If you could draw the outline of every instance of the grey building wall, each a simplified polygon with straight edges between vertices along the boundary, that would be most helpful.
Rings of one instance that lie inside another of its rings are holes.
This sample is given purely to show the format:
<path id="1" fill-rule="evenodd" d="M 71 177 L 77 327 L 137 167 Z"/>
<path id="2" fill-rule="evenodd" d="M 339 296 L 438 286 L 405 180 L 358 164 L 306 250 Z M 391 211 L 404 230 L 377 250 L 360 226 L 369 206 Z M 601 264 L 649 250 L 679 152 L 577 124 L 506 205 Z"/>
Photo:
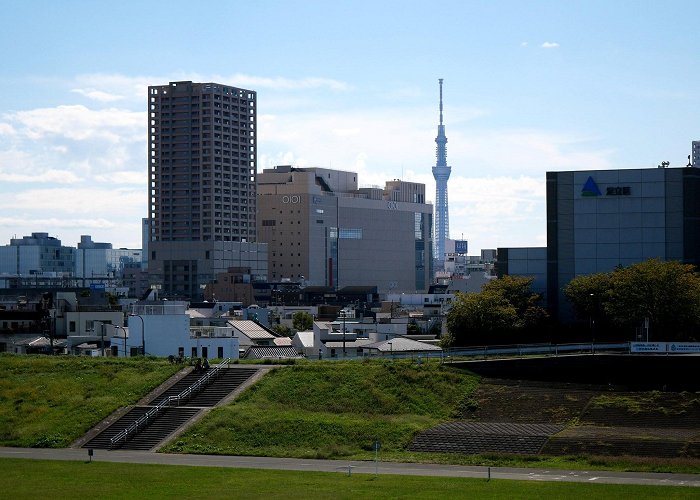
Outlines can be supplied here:
<path id="1" fill-rule="evenodd" d="M 18 275 L 27 276 L 31 274 L 54 273 L 58 276 L 73 276 L 75 269 L 75 248 L 63 246 L 57 238 L 51 237 L 46 233 L 39 232 L 20 238 L 14 238 L 10 240 L 10 245 L 0 247 L 0 274 Z"/>
<path id="2" fill-rule="evenodd" d="M 698 245 L 688 243 L 697 240 L 697 214 L 698 173 L 696 169 L 654 168 L 650 169 L 563 172 L 547 172 L 547 218 L 548 238 L 547 255 L 548 297 L 550 306 L 562 317 L 570 316 L 562 291 L 563 287 L 576 276 L 611 271 L 617 266 L 627 266 L 652 258 L 697 263 Z"/>
<path id="3" fill-rule="evenodd" d="M 546 304 L 547 301 L 547 247 L 521 247 L 519 248 L 498 248 L 497 255 L 496 271 L 499 278 L 504 275 L 533 277 L 532 290 L 542 296 Z"/>
<path id="4" fill-rule="evenodd" d="M 239 242 L 218 242 L 200 241 L 178 242 L 177 246 L 168 242 L 154 242 L 150 245 L 149 272 L 151 283 L 169 294 L 193 298 L 203 296 L 203 285 L 214 280 L 217 273 L 225 272 L 229 267 L 245 267 L 251 269 L 251 280 L 267 281 L 267 244 Z"/>

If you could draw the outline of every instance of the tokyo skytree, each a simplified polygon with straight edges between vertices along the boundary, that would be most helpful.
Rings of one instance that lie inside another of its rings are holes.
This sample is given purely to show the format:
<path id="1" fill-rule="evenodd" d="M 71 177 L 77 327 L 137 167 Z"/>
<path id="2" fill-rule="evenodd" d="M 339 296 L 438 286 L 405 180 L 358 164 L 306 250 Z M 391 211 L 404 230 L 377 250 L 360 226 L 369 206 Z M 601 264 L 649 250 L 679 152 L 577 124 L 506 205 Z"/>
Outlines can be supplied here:
<path id="1" fill-rule="evenodd" d="M 445 127 L 443 123 L 443 110 L 442 91 L 443 79 L 439 79 L 440 95 L 439 107 L 440 113 L 439 120 L 438 133 L 435 140 L 436 144 L 436 165 L 431 169 L 436 183 L 436 195 L 434 229 L 434 256 L 436 260 L 436 270 L 442 270 L 445 257 L 445 242 L 449 237 L 449 222 L 447 182 L 450 176 L 451 171 L 451 167 L 447 166 L 446 153 L 446 149 L 447 139 L 445 133 Z"/>

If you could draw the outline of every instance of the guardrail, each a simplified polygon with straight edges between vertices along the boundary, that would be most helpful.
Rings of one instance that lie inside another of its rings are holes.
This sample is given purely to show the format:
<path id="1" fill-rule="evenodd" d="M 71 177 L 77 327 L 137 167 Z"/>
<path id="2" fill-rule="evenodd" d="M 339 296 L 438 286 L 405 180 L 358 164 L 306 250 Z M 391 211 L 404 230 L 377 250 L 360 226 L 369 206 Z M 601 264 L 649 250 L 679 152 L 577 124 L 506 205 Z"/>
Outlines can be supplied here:
<path id="1" fill-rule="evenodd" d="M 185 400 L 198 391 L 214 377 L 218 375 L 223 368 L 230 363 L 230 358 L 228 358 L 210 369 L 204 376 L 200 378 L 193 384 L 177 395 L 167 397 L 157 405 L 149 410 L 130 425 L 110 439 L 110 450 L 122 441 L 126 441 L 130 435 L 139 431 L 139 429 L 145 426 L 165 408 L 170 407 L 173 402 L 176 402 L 175 406 L 179 406 L 181 401 Z"/>
<path id="2" fill-rule="evenodd" d="M 449 348 L 442 353 L 446 357 L 458 357 L 462 356 L 481 357 L 497 356 L 502 355 L 510 356 L 514 355 L 519 356 L 541 354 L 550 354 L 552 355 L 578 353 L 615 352 L 630 352 L 630 342 L 622 342 L 620 343 L 585 343 L 563 344 L 530 344 L 503 346 L 483 346 L 468 348 Z"/>
<path id="3" fill-rule="evenodd" d="M 529 355 L 559 355 L 579 353 L 584 354 L 591 354 L 607 352 L 617 352 L 630 353 L 630 342 L 604 343 L 589 343 L 555 344 L 529 344 L 482 346 L 449 348 L 438 351 L 402 351 L 396 350 L 391 352 L 371 353 L 365 353 L 361 355 L 347 355 L 325 356 L 321 359 L 333 361 L 373 358 L 398 359 L 415 359 L 440 358 L 448 362 L 451 358 L 468 357 L 478 358 L 524 356 Z M 308 359 L 316 359 L 314 356 Z"/>

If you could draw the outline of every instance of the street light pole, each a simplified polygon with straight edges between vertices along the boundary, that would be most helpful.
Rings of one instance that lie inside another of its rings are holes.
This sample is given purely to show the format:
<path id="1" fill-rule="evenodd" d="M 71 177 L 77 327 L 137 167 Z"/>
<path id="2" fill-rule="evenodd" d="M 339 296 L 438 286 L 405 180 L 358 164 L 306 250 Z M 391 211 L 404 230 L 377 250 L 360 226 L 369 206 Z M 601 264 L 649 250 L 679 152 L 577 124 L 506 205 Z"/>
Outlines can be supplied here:
<path id="1" fill-rule="evenodd" d="M 345 325 L 346 317 L 346 311 L 343 309 L 341 312 L 343 320 L 343 356 L 345 359 L 346 355 L 346 323 Z"/>
<path id="2" fill-rule="evenodd" d="M 127 331 L 125 327 L 117 325 L 115 325 L 115 328 L 121 329 L 123 333 L 124 345 L 124 356 L 126 359 L 127 355 Z"/>
<path id="3" fill-rule="evenodd" d="M 136 317 L 140 319 L 142 324 L 142 332 L 141 330 L 142 338 L 142 355 L 144 356 L 146 355 L 145 342 L 145 327 L 143 318 L 141 315 L 135 314 L 131 313 L 133 314 L 129 314 L 129 317 Z"/>
<path id="4" fill-rule="evenodd" d="M 591 340 L 591 351 L 594 352 L 595 334 L 595 320 L 594 316 L 595 308 L 595 294 L 590 292 L 591 302 L 591 307 L 589 321 Z"/>

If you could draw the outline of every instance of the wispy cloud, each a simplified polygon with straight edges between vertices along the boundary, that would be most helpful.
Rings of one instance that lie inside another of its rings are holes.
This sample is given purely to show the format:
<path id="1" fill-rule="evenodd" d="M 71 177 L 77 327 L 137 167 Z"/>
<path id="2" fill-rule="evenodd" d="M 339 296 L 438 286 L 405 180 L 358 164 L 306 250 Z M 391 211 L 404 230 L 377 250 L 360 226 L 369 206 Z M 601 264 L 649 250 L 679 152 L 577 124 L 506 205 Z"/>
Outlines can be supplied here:
<path id="1" fill-rule="evenodd" d="M 71 82 L 72 92 L 76 92 L 97 101 L 109 102 L 127 98 L 133 102 L 143 102 L 149 85 L 165 85 L 172 81 L 218 82 L 244 88 L 284 91 L 319 90 L 325 89 L 337 92 L 347 91 L 352 89 L 351 85 L 345 82 L 329 78 L 313 76 L 307 76 L 295 79 L 282 77 L 253 75 L 243 73 L 225 74 L 203 74 L 191 72 L 177 72 L 167 75 L 158 75 L 130 76 L 118 74 L 100 73 L 78 75 Z"/>
<path id="2" fill-rule="evenodd" d="M 72 172 L 65 170 L 50 169 L 42 172 L 26 170 L 16 173 L 7 172 L 0 170 L 0 181 L 14 183 L 43 183 L 66 184 L 74 184 L 82 180 Z"/>
<path id="3" fill-rule="evenodd" d="M 91 88 L 86 89 L 71 89 L 72 92 L 80 94 L 90 99 L 101 102 L 111 102 L 120 100 L 124 99 L 124 96 L 120 95 L 113 94 Z"/>
<path id="4" fill-rule="evenodd" d="M 351 86 L 347 83 L 332 79 L 316 77 L 307 77 L 299 79 L 292 79 L 280 77 L 264 77 L 241 74 L 235 74 L 222 81 L 229 81 L 236 85 L 247 86 L 253 88 L 262 88 L 278 90 L 304 90 L 326 88 L 335 91 L 345 91 L 350 90 Z"/>
<path id="5" fill-rule="evenodd" d="M 6 123 L 0 123 L 0 136 L 4 135 L 7 136 L 11 136 L 16 134 L 16 132 L 14 128 L 10 124 Z"/>
<path id="6" fill-rule="evenodd" d="M 557 48 L 560 46 L 559 43 L 546 41 L 547 42 L 542 43 L 541 48 L 550 49 Z"/>
<path id="7" fill-rule="evenodd" d="M 146 111 L 138 112 L 114 108 L 95 110 L 82 105 L 62 105 L 52 108 L 41 108 L 25 111 L 20 111 L 3 115 L 4 120 L 15 124 L 15 130 L 29 138 L 35 140 L 40 139 L 48 135 L 59 136 L 74 140 L 84 140 L 98 138 L 106 139 L 113 142 L 143 140 L 143 131 L 146 121 Z"/>

